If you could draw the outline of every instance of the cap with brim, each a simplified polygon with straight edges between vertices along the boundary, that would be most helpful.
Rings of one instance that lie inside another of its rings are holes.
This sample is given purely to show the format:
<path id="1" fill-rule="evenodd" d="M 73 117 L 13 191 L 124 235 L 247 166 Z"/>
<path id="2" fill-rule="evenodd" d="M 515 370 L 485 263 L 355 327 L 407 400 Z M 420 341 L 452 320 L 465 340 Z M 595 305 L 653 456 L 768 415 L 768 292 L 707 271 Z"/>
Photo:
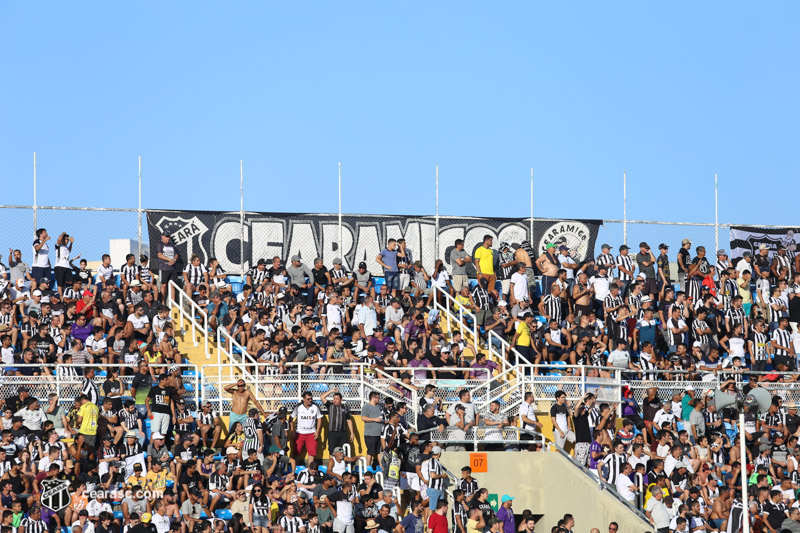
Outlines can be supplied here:
<path id="1" fill-rule="evenodd" d="M 166 438 L 162 434 L 157 432 L 157 433 L 152 434 L 151 438 L 154 440 L 158 440 Z"/>
<path id="2" fill-rule="evenodd" d="M 649 246 L 646 242 L 642 241 L 639 245 L 640 248 L 649 248 Z"/>
<path id="3" fill-rule="evenodd" d="M 723 249 L 719 249 L 718 251 L 717 249 L 716 255 L 727 255 L 727 252 Z"/>
<path id="4" fill-rule="evenodd" d="M 228 447 L 226 450 L 226 455 L 234 454 L 238 454 L 238 450 L 234 447 Z"/>
<path id="5" fill-rule="evenodd" d="M 139 287 L 142 285 L 140 281 L 138 280 L 132 280 L 129 285 L 132 287 Z"/>
<path id="6" fill-rule="evenodd" d="M 768 250 L 769 248 L 766 244 L 762 244 L 757 248 L 760 250 Z"/>
<path id="7" fill-rule="evenodd" d="M 380 527 L 378 523 L 373 519 L 368 519 L 364 528 L 364 529 L 369 530 L 376 529 Z"/>
<path id="8" fill-rule="evenodd" d="M 441 454 L 443 450 L 442 449 L 442 448 L 438 446 L 434 446 L 432 449 L 431 453 L 434 455 L 439 454 Z"/>
<path id="9" fill-rule="evenodd" d="M 681 241 L 682 245 L 690 244 L 693 242 L 690 239 L 686 238 Z"/>
<path id="10" fill-rule="evenodd" d="M 559 251 L 567 251 L 570 249 L 567 246 L 563 245 L 559 246 Z"/>
<path id="11" fill-rule="evenodd" d="M 337 264 L 340 265 L 342 264 L 342 259 L 338 257 L 337 257 L 333 259 L 332 263 L 335 265 Z"/>
<path id="12" fill-rule="evenodd" d="M 192 434 L 191 434 L 188 433 L 183 435 L 181 440 L 184 441 L 191 441 L 192 439 Z"/>
<path id="13" fill-rule="evenodd" d="M 752 257 L 752 253 L 750 251 L 746 251 L 742 254 L 743 256 L 744 257 Z"/>
<path id="14" fill-rule="evenodd" d="M 281 449 L 277 446 L 273 445 L 269 447 L 269 453 L 280 453 Z"/>
<path id="15" fill-rule="evenodd" d="M 344 453 L 344 452 L 343 448 L 339 447 L 335 447 L 337 448 L 334 448 L 333 453 Z"/>
<path id="16" fill-rule="evenodd" d="M 555 244 L 551 243 L 547 243 L 547 245 L 545 247 L 546 249 L 555 248 Z"/>
<path id="17" fill-rule="evenodd" d="M 514 499 L 512 496 L 508 495 L 503 495 L 501 499 L 501 503 L 504 503 L 508 501 L 513 501 Z"/>
<path id="18" fill-rule="evenodd" d="M 619 248 L 620 251 L 627 250 L 630 248 L 628 246 L 623 244 Z"/>
<path id="19" fill-rule="evenodd" d="M 601 249 L 611 249 L 611 246 L 608 244 L 602 244 L 601 247 Z"/>
<path id="20" fill-rule="evenodd" d="M 301 257 L 299 255 L 295 255 L 291 257 L 291 261 L 294 262 L 299 262 L 301 261 Z"/>
<path id="21" fill-rule="evenodd" d="M 642 297 L 641 302 L 650 302 L 651 300 L 651 298 L 647 295 L 646 295 Z"/>
<path id="22" fill-rule="evenodd" d="M 126 433 L 126 438 L 137 438 L 137 436 L 136 432 L 131 430 Z M 154 435 L 153 438 L 156 438 Z M 163 439 L 163 436 L 162 437 Z"/>
<path id="23" fill-rule="evenodd" d="M 702 347 L 702 344 L 698 341 L 694 341 L 693 346 L 694 347 Z"/>

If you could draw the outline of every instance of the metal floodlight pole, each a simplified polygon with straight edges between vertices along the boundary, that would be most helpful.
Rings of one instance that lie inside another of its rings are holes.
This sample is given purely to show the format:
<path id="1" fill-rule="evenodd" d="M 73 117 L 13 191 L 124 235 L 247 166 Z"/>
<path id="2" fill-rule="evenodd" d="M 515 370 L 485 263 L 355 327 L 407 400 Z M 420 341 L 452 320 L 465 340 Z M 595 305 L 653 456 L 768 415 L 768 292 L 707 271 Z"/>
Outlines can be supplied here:
<path id="1" fill-rule="evenodd" d="M 244 218 L 243 195 L 243 160 L 240 160 L 240 267 L 241 275 L 245 276 L 245 266 L 244 247 L 245 235 Z"/>
<path id="2" fill-rule="evenodd" d="M 533 206 L 534 181 L 533 178 L 533 167 L 530 170 L 530 241 L 534 247 L 534 229 Z"/>
<path id="3" fill-rule="evenodd" d="M 746 448 L 746 439 L 742 438 L 740 433 L 740 447 L 741 479 L 742 503 L 743 507 L 742 511 L 743 533 L 750 533 L 749 515 L 748 488 L 748 483 L 746 465 L 747 461 Z M 739 425 L 740 431 L 744 431 L 745 419 L 745 415 L 743 409 L 739 408 Z"/>
<path id="4" fill-rule="evenodd" d="M 436 165 L 435 182 L 435 187 L 436 191 L 435 196 L 436 201 L 435 222 L 435 258 L 438 259 L 439 257 L 439 230 L 440 226 L 439 217 L 439 176 L 438 165 Z"/>
<path id="5" fill-rule="evenodd" d="M 627 245 L 627 178 L 626 171 L 623 171 L 623 244 Z"/>
<path id="6" fill-rule="evenodd" d="M 143 243 L 142 238 L 142 184 L 141 161 L 141 155 L 138 158 L 138 255 L 141 256 L 142 252 L 142 247 Z"/>
<path id="7" fill-rule="evenodd" d="M 33 219 L 34 235 L 38 228 L 37 219 L 37 180 L 36 157 L 36 151 L 33 154 Z"/>
<path id="8" fill-rule="evenodd" d="M 341 187 L 342 183 L 341 178 L 341 162 L 338 163 L 338 232 L 339 254 L 344 261 L 343 235 L 342 214 L 342 198 Z"/>
<path id="9" fill-rule="evenodd" d="M 719 234 L 718 211 L 718 176 L 715 172 L 715 188 L 714 192 L 715 200 L 715 244 L 717 251 L 719 248 Z"/>

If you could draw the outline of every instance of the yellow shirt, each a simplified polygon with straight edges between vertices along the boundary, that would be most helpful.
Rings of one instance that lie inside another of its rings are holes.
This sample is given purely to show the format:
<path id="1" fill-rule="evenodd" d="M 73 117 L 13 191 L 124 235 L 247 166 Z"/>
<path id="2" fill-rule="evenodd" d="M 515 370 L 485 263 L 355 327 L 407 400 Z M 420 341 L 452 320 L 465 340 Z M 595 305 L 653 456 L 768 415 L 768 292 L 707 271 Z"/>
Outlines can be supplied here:
<path id="1" fill-rule="evenodd" d="M 522 321 L 517 323 L 516 329 L 519 334 L 517 338 L 516 345 L 523 346 L 531 346 L 531 341 L 530 328 L 526 322 Z"/>
<path id="2" fill-rule="evenodd" d="M 479 262 L 480 272 L 484 275 L 490 276 L 495 274 L 494 269 L 494 252 L 491 248 L 487 248 L 481 245 L 475 252 L 474 256 L 475 260 Z"/>
<path id="3" fill-rule="evenodd" d="M 466 525 L 466 532 L 469 533 L 480 533 L 480 530 L 477 528 L 478 524 L 475 520 L 469 519 L 468 518 Z"/>
<path id="4" fill-rule="evenodd" d="M 739 278 L 736 280 L 739 288 L 739 294 L 743 299 L 743 304 L 748 304 L 752 303 L 752 295 L 750 289 L 750 283 L 745 281 L 743 278 Z"/>
<path id="5" fill-rule="evenodd" d="M 81 406 L 78 412 L 78 416 L 83 418 L 79 431 L 82 434 L 91 436 L 97 434 L 98 415 L 99 411 L 97 406 L 91 402 L 87 402 Z"/>
<path id="6" fill-rule="evenodd" d="M 127 478 L 126 485 L 127 483 L 129 489 L 135 486 L 139 486 L 143 489 L 145 488 L 146 478 L 145 476 L 137 476 L 133 475 Z"/>
<path id="7" fill-rule="evenodd" d="M 174 482 L 174 476 L 167 470 L 162 469 L 160 472 L 156 473 L 154 471 L 150 470 L 144 478 L 144 487 L 151 492 L 162 492 L 166 489 L 168 480 L 172 480 Z"/>
<path id="8" fill-rule="evenodd" d="M 456 304 L 454 304 L 454 311 L 458 311 L 462 304 L 466 309 L 471 305 L 469 296 L 464 296 L 460 293 L 456 295 L 455 301 L 456 299 Z"/>

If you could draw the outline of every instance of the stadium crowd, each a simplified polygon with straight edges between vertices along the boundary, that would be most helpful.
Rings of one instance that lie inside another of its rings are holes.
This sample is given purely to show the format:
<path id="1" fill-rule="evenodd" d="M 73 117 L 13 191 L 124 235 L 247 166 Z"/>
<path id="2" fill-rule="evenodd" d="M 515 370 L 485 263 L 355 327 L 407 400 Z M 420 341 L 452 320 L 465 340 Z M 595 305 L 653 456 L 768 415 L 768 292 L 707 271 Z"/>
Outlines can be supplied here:
<path id="1" fill-rule="evenodd" d="M 499 401 L 479 413 L 466 389 L 450 406 L 435 400 L 435 379 L 492 379 L 499 367 L 485 356 L 485 343 L 507 342 L 514 347 L 512 363 L 541 363 L 532 374 L 553 370 L 606 378 L 616 369 L 627 383 L 620 406 L 598 402 L 591 392 L 571 405 L 563 391 L 556 392 L 550 416 L 555 441 L 633 504 L 639 496 L 657 531 L 710 531 L 730 527 L 743 503 L 735 493 L 742 475 L 748 476 L 754 529 L 798 531 L 798 427 L 796 405 L 778 393 L 767 413 L 748 413 L 741 429 L 735 406 L 716 411 L 712 395 L 689 384 L 709 376 L 731 392 L 796 381 L 800 310 L 800 255 L 793 259 L 781 248 L 771 259 L 766 248 L 733 264 L 720 249 L 713 265 L 704 248 L 683 240 L 674 274 L 668 246 L 661 244 L 657 256 L 645 242 L 634 255 L 623 244 L 615 257 L 605 243 L 596 259 L 577 261 L 566 246 L 550 244 L 538 255 L 527 242 L 495 244 L 489 235 L 471 255 L 458 240 L 448 258 L 450 272 L 440 259 L 430 275 L 401 240 L 390 240 L 374 261 L 384 269 L 384 280 L 374 279 L 364 261 L 351 273 L 337 257 L 329 270 L 317 258 L 309 268 L 300 257 L 259 259 L 235 290 L 218 261 L 181 257 L 168 234 L 160 238 L 153 272 L 147 256 L 129 255 L 116 269 L 106 254 L 94 273 L 80 256 L 71 257 L 74 238 L 62 232 L 53 244 L 46 230 L 37 230 L 29 266 L 17 249 L 0 268 L 0 338 L 5 376 L 52 376 L 81 383 L 80 393 L 67 406 L 57 395 L 35 398 L 28 388 L 3 386 L 0 497 L 4 526 L 37 533 L 69 526 L 73 533 L 167 531 L 338 532 L 373 530 L 396 532 L 534 531 L 533 514 L 513 515 L 511 496 L 504 496 L 496 512 L 466 468 L 450 509 L 442 492 L 449 477 L 438 460 L 444 448 L 421 429 L 462 432 L 480 424 L 541 430 L 532 393 L 526 394 L 516 418 L 501 413 Z M 267 412 L 243 380 L 226 386 L 234 405 L 226 428 L 209 403 L 194 405 L 183 384 L 183 359 L 166 304 L 173 280 L 206 312 L 212 328 L 222 328 L 244 347 L 257 371 L 266 374 L 385 373 L 422 392 L 415 430 L 408 422 L 404 402 L 388 403 L 372 392 L 362 410 L 366 464 L 381 471 L 382 483 L 370 472 L 352 473 L 356 464 L 351 413 L 334 388 L 317 399 L 308 391 L 294 408 Z M 482 338 L 471 343 L 456 332 L 443 332 L 433 302 L 447 292 L 480 328 Z M 323 413 L 327 413 L 328 465 L 318 464 Z M 687 383 L 680 395 L 661 397 L 658 381 Z M 749 467 L 743 473 L 737 443 L 745 435 Z M 633 399 L 633 384 L 652 383 L 644 401 Z M 56 512 L 44 505 L 62 499 L 68 483 L 66 507 Z M 572 532 L 572 517 L 565 517 L 561 529 Z"/>

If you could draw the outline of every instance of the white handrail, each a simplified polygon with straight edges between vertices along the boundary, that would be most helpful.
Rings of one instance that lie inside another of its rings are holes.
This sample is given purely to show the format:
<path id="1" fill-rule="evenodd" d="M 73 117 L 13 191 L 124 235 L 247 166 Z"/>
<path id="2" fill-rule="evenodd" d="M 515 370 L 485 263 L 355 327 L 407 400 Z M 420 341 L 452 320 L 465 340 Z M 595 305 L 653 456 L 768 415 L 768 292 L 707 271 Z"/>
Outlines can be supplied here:
<path id="1" fill-rule="evenodd" d="M 171 307 L 178 307 L 181 319 L 181 329 L 184 330 L 183 325 L 184 316 L 188 317 L 192 327 L 192 342 L 198 347 L 197 336 L 197 330 L 202 327 L 204 346 L 204 351 L 206 359 L 210 359 L 211 355 L 208 348 L 208 314 L 188 296 L 182 288 L 177 285 L 174 281 L 170 280 L 168 294 L 172 290 L 177 291 L 178 297 L 177 303 L 171 294 L 167 295 Z M 184 302 L 188 302 L 188 306 L 193 312 L 189 314 L 184 307 Z M 196 315 L 202 317 L 202 325 L 197 323 Z"/>
<path id="2" fill-rule="evenodd" d="M 459 328 L 463 338 L 466 338 L 465 331 L 464 317 L 472 319 L 473 330 L 469 333 L 473 333 L 473 342 L 477 345 L 479 341 L 477 320 L 475 315 L 469 311 L 465 311 L 463 306 L 461 305 L 447 292 L 439 286 L 433 285 L 434 295 L 434 307 L 445 311 L 449 319 L 456 321 L 456 317 L 451 310 L 451 302 L 454 310 L 457 309 L 459 314 L 458 317 Z M 445 306 L 439 303 L 437 293 L 441 293 L 445 298 Z"/>
<path id="3" fill-rule="evenodd" d="M 252 359 L 244 347 L 237 341 L 222 327 L 217 327 L 217 348 L 218 362 L 221 362 L 221 354 L 225 353 L 231 362 L 241 364 L 240 369 L 245 376 L 252 376 L 247 369 L 248 365 L 258 365 L 257 361 Z M 237 361 L 234 357 L 234 349 L 239 349 L 241 356 L 241 361 Z M 233 378 L 231 368 L 231 379 Z M 227 345 L 227 350 L 224 346 L 222 345 Z"/>

